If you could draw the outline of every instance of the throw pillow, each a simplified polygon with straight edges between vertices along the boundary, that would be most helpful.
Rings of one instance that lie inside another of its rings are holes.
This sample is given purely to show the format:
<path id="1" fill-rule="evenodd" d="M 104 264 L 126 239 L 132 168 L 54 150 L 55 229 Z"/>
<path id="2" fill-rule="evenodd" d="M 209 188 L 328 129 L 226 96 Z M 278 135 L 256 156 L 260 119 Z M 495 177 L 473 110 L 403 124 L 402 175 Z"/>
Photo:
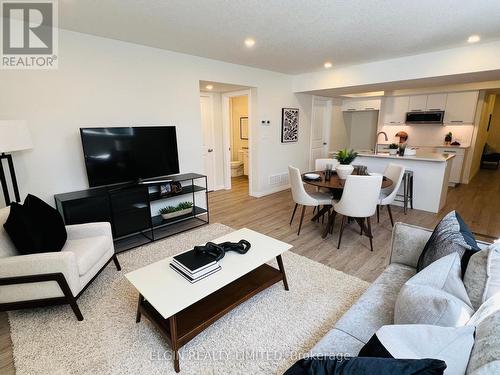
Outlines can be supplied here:
<path id="1" fill-rule="evenodd" d="M 467 370 L 467 374 L 472 373 L 481 368 L 489 365 L 495 367 L 495 361 L 498 369 L 498 361 L 500 361 L 500 293 L 490 298 L 480 307 L 467 324 L 469 326 L 476 328 L 475 342 L 472 351 Z M 498 372 L 489 372 L 493 374 Z"/>
<path id="2" fill-rule="evenodd" d="M 35 196 L 28 195 L 23 205 L 12 203 L 8 219 L 3 226 L 20 254 L 28 254 L 60 251 L 64 245 L 67 239 L 66 229 L 63 221 L 59 213 L 53 208 Z"/>
<path id="3" fill-rule="evenodd" d="M 456 327 L 442 327 L 430 325 L 390 325 L 381 327 L 361 350 L 359 354 L 360 357 L 409 358 L 417 359 L 426 358 L 432 358 L 441 360 L 445 362 L 447 366 L 445 374 L 456 375 L 465 374 L 469 360 L 469 357 L 474 344 L 474 334 L 475 328 L 472 326 Z"/>
<path id="4" fill-rule="evenodd" d="M 35 248 L 39 245 L 35 241 L 34 237 L 27 233 L 33 233 L 32 222 L 27 211 L 23 206 L 15 202 L 10 205 L 9 216 L 4 224 L 4 228 L 12 241 L 12 242 L 20 254 L 28 254 L 34 252 L 31 250 Z"/>
<path id="5" fill-rule="evenodd" d="M 476 310 L 487 300 L 496 294 L 500 292 L 500 241 L 496 241 L 495 243 L 491 244 L 488 248 L 475 253 L 471 258 L 464 276 L 464 284 L 470 299 L 475 310 Z"/>
<path id="6" fill-rule="evenodd" d="M 60 251 L 66 242 L 67 238 L 67 234 L 64 222 L 58 211 L 42 200 L 34 195 L 28 194 L 24 202 L 24 204 L 35 223 L 43 234 L 41 247 L 45 251 Z"/>
<path id="7" fill-rule="evenodd" d="M 417 266 L 417 273 L 435 261 L 451 253 L 458 253 L 462 259 L 462 275 L 464 274 L 470 256 L 476 251 L 480 251 L 474 236 L 458 213 L 456 211 L 452 211 L 445 216 L 435 228 L 430 238 L 426 244 L 419 258 Z"/>
<path id="8" fill-rule="evenodd" d="M 474 312 L 461 278 L 461 269 L 460 258 L 457 253 L 453 253 L 436 261 L 414 276 L 404 284 L 395 302 L 394 320 L 395 324 L 428 324 L 449 327 L 464 326 Z"/>
<path id="9" fill-rule="evenodd" d="M 444 373 L 446 365 L 443 361 L 434 359 L 405 359 L 383 358 L 347 357 L 343 358 L 329 357 L 314 357 L 299 360 L 290 368 L 283 375 L 359 375 L 367 374 L 402 375 L 412 375 L 416 374 L 423 375 L 439 375 Z"/>

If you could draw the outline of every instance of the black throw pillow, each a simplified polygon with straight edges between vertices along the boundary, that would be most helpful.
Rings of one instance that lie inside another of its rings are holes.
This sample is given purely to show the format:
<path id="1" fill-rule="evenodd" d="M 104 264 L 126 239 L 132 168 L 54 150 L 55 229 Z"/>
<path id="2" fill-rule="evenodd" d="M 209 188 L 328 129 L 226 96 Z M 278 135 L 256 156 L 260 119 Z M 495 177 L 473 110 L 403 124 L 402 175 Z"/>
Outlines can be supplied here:
<path id="1" fill-rule="evenodd" d="M 383 358 L 353 357 L 313 357 L 299 360 L 290 368 L 283 375 L 371 375 L 375 374 L 394 375 L 442 375 L 447 366 L 444 361 L 433 359 L 405 359 Z"/>
<path id="2" fill-rule="evenodd" d="M 40 199 L 32 195 L 28 195 L 22 206 L 16 203 L 12 204 L 9 216 L 4 227 L 18 251 L 22 254 L 28 254 L 48 252 L 56 252 L 62 249 L 67 239 L 67 234 L 64 222 L 58 211 Z"/>
<path id="3" fill-rule="evenodd" d="M 452 211 L 445 216 L 437 225 L 425 246 L 418 260 L 417 267 L 417 273 L 435 261 L 443 257 L 455 252 L 459 254 L 462 260 L 462 277 L 465 272 L 470 256 L 475 252 L 480 250 L 474 236 L 461 217 L 456 211 Z"/>

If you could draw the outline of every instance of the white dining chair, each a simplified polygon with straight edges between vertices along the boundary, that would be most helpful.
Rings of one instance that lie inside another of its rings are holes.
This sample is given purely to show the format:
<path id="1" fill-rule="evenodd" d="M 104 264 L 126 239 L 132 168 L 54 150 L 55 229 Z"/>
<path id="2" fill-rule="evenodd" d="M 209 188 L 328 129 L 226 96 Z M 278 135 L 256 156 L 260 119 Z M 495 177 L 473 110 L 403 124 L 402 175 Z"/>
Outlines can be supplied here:
<path id="1" fill-rule="evenodd" d="M 318 192 L 314 192 L 308 193 L 304 187 L 299 169 L 289 165 L 289 177 L 293 199 L 295 204 L 291 218 L 290 223 L 291 226 L 298 206 L 302 204 L 302 208 L 299 226 L 297 235 L 300 234 L 306 207 L 319 207 L 320 205 L 327 206 L 331 206 L 331 195 L 326 193 Z"/>
<path id="2" fill-rule="evenodd" d="M 373 237 L 371 227 L 371 217 L 375 214 L 381 190 L 383 175 L 373 176 L 365 176 L 349 175 L 346 180 L 340 201 L 333 201 L 333 213 L 329 219 L 329 225 L 332 229 L 336 213 L 342 215 L 342 221 L 339 234 L 338 244 L 337 248 L 340 248 L 343 231 L 348 218 L 355 218 L 361 228 L 361 235 L 364 232 L 370 241 L 370 248 L 373 252 Z"/>
<path id="3" fill-rule="evenodd" d="M 392 227 L 394 223 L 390 205 L 394 202 L 395 199 L 403 179 L 405 171 L 405 167 L 401 165 L 391 163 L 387 165 L 387 166 L 384 172 L 384 176 L 392 180 L 393 184 L 389 187 L 381 190 L 379 201 L 377 208 L 377 222 L 381 221 L 380 220 L 380 213 L 379 206 L 386 206 L 390 219 Z"/>
<path id="4" fill-rule="evenodd" d="M 336 159 L 326 158 L 315 159 L 315 171 L 322 171 L 326 170 L 328 164 L 331 164 L 333 170 L 338 165 L 338 161 Z"/>

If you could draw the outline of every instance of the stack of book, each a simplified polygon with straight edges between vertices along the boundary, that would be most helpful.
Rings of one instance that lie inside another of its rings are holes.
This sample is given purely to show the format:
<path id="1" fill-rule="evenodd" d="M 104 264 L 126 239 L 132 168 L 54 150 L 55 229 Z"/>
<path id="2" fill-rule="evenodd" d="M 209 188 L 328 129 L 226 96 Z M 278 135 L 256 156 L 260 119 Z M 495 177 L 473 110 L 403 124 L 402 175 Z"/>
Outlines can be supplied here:
<path id="1" fill-rule="evenodd" d="M 186 252 L 173 257 L 170 267 L 182 276 L 192 283 L 194 283 L 208 276 L 213 274 L 221 269 L 221 267 L 215 259 L 210 255 L 197 252 L 190 250 Z"/>

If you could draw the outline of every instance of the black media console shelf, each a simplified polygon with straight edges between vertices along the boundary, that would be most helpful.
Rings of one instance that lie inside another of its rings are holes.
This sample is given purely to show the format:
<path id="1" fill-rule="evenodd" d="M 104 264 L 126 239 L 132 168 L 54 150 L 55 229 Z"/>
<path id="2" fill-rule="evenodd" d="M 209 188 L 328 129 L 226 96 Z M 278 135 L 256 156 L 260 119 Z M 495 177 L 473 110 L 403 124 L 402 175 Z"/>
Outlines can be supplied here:
<path id="1" fill-rule="evenodd" d="M 190 173 L 158 178 L 154 180 L 164 180 L 168 179 L 170 183 L 178 183 L 182 184 L 182 190 L 162 195 L 159 188 L 167 182 L 150 182 L 146 181 L 141 184 L 123 185 L 96 188 L 54 195 L 56 206 L 63 217 L 66 225 L 105 221 L 111 223 L 116 253 L 121 252 L 209 223 L 207 176 L 199 174 Z M 151 207 L 155 202 L 162 201 L 161 206 L 171 205 L 173 199 L 193 202 L 193 212 L 166 220 L 160 215 L 152 211 Z M 200 202 L 200 192 L 205 199 Z"/>

